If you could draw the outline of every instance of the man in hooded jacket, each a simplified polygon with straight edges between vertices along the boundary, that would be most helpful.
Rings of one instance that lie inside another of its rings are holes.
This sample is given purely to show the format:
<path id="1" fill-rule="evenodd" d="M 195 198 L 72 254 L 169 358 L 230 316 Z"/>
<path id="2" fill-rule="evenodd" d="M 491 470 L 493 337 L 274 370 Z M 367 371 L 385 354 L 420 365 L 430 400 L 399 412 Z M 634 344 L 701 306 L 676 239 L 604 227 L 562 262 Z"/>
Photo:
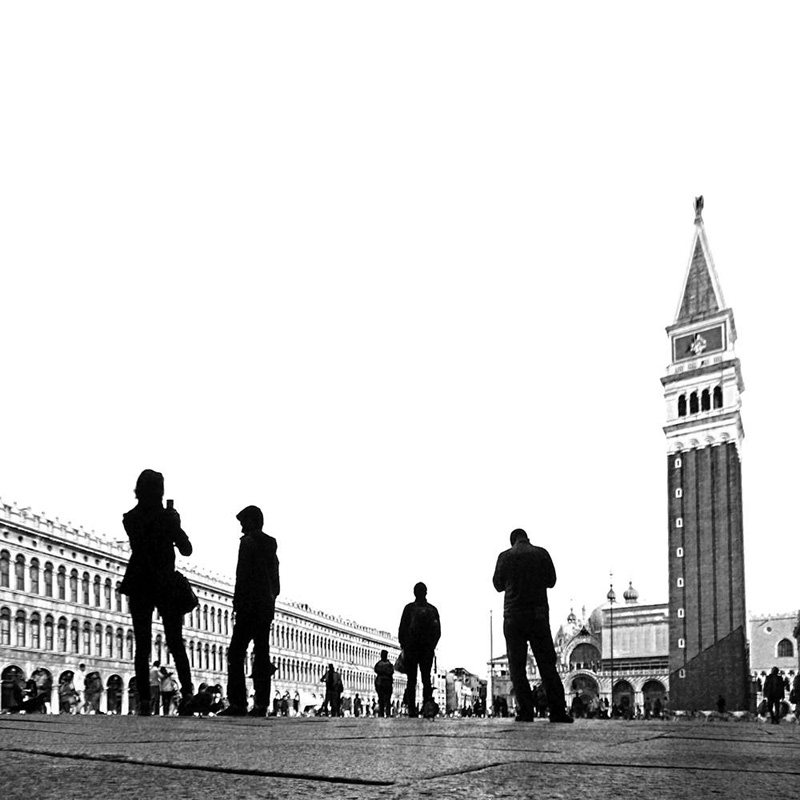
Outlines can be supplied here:
<path id="1" fill-rule="evenodd" d="M 257 506 L 248 506 L 237 515 L 243 534 L 240 541 L 233 605 L 235 619 L 228 655 L 228 698 L 230 705 L 222 714 L 232 716 L 248 714 L 245 678 L 245 658 L 248 645 L 253 642 L 253 662 L 254 706 L 249 713 L 253 716 L 266 716 L 270 701 L 272 668 L 269 655 L 269 640 L 270 626 L 274 616 L 275 600 L 280 591 L 277 540 L 263 532 L 263 514 Z"/>

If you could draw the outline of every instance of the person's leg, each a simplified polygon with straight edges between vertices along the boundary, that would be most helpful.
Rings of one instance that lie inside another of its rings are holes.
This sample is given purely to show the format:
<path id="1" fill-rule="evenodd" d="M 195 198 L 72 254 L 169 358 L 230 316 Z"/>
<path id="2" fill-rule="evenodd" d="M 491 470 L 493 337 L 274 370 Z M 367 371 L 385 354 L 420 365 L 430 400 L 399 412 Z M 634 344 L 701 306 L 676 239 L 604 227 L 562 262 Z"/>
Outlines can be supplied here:
<path id="1" fill-rule="evenodd" d="M 139 705 L 138 714 L 145 715 L 150 715 L 150 699 L 149 668 L 151 648 L 151 634 L 152 614 L 154 607 L 153 603 L 139 600 L 134 596 L 130 596 L 129 601 L 134 635 L 135 647 L 134 663 Z"/>
<path id="2" fill-rule="evenodd" d="M 531 634 L 531 646 L 547 696 L 549 717 L 566 717 L 566 703 L 563 685 L 556 669 L 557 658 L 553 643 L 548 619 L 536 619 L 533 624 Z"/>
<path id="3" fill-rule="evenodd" d="M 269 706 L 271 695 L 271 686 L 272 666 L 270 660 L 270 645 L 269 640 L 271 619 L 264 618 L 255 622 L 252 630 L 253 648 L 254 657 L 252 674 L 254 689 L 254 703 L 259 712 L 262 708 L 266 712 Z"/>
<path id="4" fill-rule="evenodd" d="M 422 695 L 423 703 L 433 698 L 432 671 L 434 656 L 434 650 L 429 650 L 420 654 L 420 659 L 419 663 L 421 680 L 423 688 L 423 693 Z"/>
<path id="5" fill-rule="evenodd" d="M 517 718 L 532 721 L 534 713 L 534 701 L 526 670 L 528 649 L 528 640 L 524 624 L 521 619 L 505 616 L 503 628 L 509 667 L 509 673 L 515 693 L 517 706 Z"/>
<path id="6" fill-rule="evenodd" d="M 243 710 L 247 710 L 247 699 L 245 679 L 245 662 L 247 647 L 252 637 L 250 621 L 244 616 L 240 614 L 235 621 L 228 653 L 228 699 L 231 706 Z"/>
<path id="7" fill-rule="evenodd" d="M 182 615 L 167 614 L 162 616 L 164 626 L 167 645 L 174 661 L 176 670 L 181 687 L 181 697 L 189 698 L 194 694 L 194 690 L 191 677 L 191 669 L 182 634 L 183 619 Z"/>
<path id="8" fill-rule="evenodd" d="M 419 662 L 418 655 L 413 651 L 404 650 L 404 656 L 407 679 L 407 685 L 404 697 L 404 700 L 407 706 L 409 716 L 414 717 L 418 715 L 418 710 L 416 704 L 417 671 L 419 666 Z"/>

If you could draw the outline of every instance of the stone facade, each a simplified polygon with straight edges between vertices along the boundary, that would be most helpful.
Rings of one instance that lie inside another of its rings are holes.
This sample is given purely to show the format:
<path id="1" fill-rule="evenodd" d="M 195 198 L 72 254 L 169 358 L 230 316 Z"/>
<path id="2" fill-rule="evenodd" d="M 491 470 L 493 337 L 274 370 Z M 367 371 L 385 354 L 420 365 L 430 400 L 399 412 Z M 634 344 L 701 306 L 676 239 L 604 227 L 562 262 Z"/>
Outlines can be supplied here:
<path id="1" fill-rule="evenodd" d="M 51 695 L 50 710 L 59 711 L 58 688 L 84 662 L 87 676 L 97 672 L 104 688 L 100 711 L 126 714 L 133 708 L 133 634 L 126 596 L 118 592 L 130 552 L 126 541 L 116 542 L 0 500 L 0 672 L 4 684 L 0 704 L 9 707 L 12 678 L 18 675 L 26 680 L 32 677 Z M 272 686 L 278 694 L 299 692 L 302 705 L 311 709 L 320 704 L 325 693 L 321 675 L 329 662 L 342 673 L 346 699 L 357 692 L 367 704 L 375 698 L 373 668 L 384 648 L 396 659 L 400 646 L 393 635 L 311 608 L 305 604 L 279 598 L 271 631 L 271 658 L 277 669 Z M 225 577 L 201 570 L 178 558 L 178 568 L 189 578 L 201 603 L 185 620 L 184 634 L 194 682 L 226 685 L 226 655 L 233 623 L 232 606 L 233 583 Z M 160 621 L 155 613 L 151 657 L 170 668 L 171 660 Z M 400 698 L 405 688 L 405 676 L 395 676 L 395 699 Z"/>

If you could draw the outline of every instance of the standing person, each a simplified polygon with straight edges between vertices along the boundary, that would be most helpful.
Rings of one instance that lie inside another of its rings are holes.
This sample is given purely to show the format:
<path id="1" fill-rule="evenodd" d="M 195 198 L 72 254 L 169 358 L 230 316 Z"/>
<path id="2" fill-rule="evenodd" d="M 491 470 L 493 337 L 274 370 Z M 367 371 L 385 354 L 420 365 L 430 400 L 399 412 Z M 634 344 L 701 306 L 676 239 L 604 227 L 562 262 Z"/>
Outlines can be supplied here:
<path id="1" fill-rule="evenodd" d="M 245 677 L 245 660 L 248 644 L 253 641 L 253 660 L 252 675 L 254 691 L 254 705 L 248 714 L 259 717 L 267 717 L 271 695 L 271 678 L 273 670 L 270 660 L 269 640 L 270 626 L 274 617 L 275 601 L 280 592 L 279 567 L 276 539 L 263 532 L 264 516 L 257 506 L 247 506 L 235 516 L 241 526 L 241 532 L 233 603 L 234 625 L 228 655 L 228 698 L 231 705 L 219 715 L 242 716 L 248 713 Z"/>
<path id="2" fill-rule="evenodd" d="M 340 716 L 341 710 L 341 696 L 343 692 L 343 683 L 340 673 L 334 669 L 334 665 L 330 663 L 322 678 L 322 682 L 324 682 L 326 687 L 325 699 L 323 705 L 323 710 L 328 709 L 329 716 L 336 717 Z"/>
<path id="3" fill-rule="evenodd" d="M 159 690 L 162 703 L 162 707 L 163 715 L 167 716 L 172 713 L 172 704 L 176 693 L 177 687 L 176 683 L 172 677 L 173 673 L 167 671 L 166 667 L 162 666 L 160 669 L 160 686 Z"/>
<path id="4" fill-rule="evenodd" d="M 134 659 L 140 716 L 151 716 L 150 671 L 152 612 L 157 607 L 162 619 L 167 645 L 174 659 L 184 699 L 194 695 L 189 664 L 182 635 L 183 615 L 174 609 L 173 596 L 175 585 L 175 546 L 183 556 L 190 556 L 193 549 L 187 535 L 182 529 L 178 512 L 172 508 L 169 501 L 166 510 L 162 505 L 164 490 L 163 474 L 151 470 L 143 470 L 137 481 L 135 491 L 137 505 L 123 516 L 123 523 L 130 542 L 131 556 L 119 591 L 128 595 L 134 631 L 135 651 Z"/>
<path id="5" fill-rule="evenodd" d="M 159 715 L 160 707 L 160 688 L 161 682 L 160 661 L 154 661 L 149 671 L 150 704 L 151 710 L 151 715 Z"/>
<path id="6" fill-rule="evenodd" d="M 505 592 L 504 607 L 504 633 L 506 641 L 510 675 L 516 696 L 518 721 L 532 721 L 534 717 L 534 701 L 526 670 L 529 642 L 546 690 L 550 722 L 572 723 L 573 719 L 566 713 L 564 689 L 556 669 L 556 656 L 550 628 L 547 590 L 556 584 L 556 572 L 549 553 L 544 548 L 532 546 L 524 529 L 515 529 L 510 536 L 511 548 L 501 553 L 497 560 L 493 581 L 496 591 Z"/>
<path id="7" fill-rule="evenodd" d="M 294 716 L 298 716 L 300 712 L 300 695 L 297 689 L 294 694 L 292 704 Z"/>
<path id="8" fill-rule="evenodd" d="M 355 717 L 361 716 L 363 703 L 358 693 L 356 693 L 353 702 L 353 713 Z"/>
<path id="9" fill-rule="evenodd" d="M 86 688 L 86 682 L 85 663 L 80 663 L 77 671 L 73 671 L 72 686 L 75 697 L 75 714 L 85 713 L 87 703 L 85 694 Z"/>
<path id="10" fill-rule="evenodd" d="M 384 649 L 380 653 L 380 659 L 375 665 L 374 670 L 376 674 L 375 683 L 375 688 L 378 695 L 378 706 L 377 711 L 379 717 L 387 717 L 391 716 L 391 703 L 393 687 L 393 680 L 394 666 L 388 658 L 388 651 Z M 375 711 L 373 702 L 373 716 Z"/>
<path id="11" fill-rule="evenodd" d="M 779 724 L 781 716 L 781 705 L 785 695 L 785 690 L 784 679 L 779 673 L 778 667 L 774 666 L 764 682 L 764 696 L 767 703 L 767 707 L 773 724 Z"/>
<path id="12" fill-rule="evenodd" d="M 434 698 L 431 676 L 435 649 L 441 635 L 441 629 L 439 613 L 435 606 L 427 602 L 427 586 L 420 581 L 413 588 L 415 600 L 404 607 L 399 628 L 398 639 L 403 651 L 408 681 L 405 696 L 409 717 L 418 717 L 416 702 L 417 669 L 419 668 L 423 690 L 423 705 Z"/>

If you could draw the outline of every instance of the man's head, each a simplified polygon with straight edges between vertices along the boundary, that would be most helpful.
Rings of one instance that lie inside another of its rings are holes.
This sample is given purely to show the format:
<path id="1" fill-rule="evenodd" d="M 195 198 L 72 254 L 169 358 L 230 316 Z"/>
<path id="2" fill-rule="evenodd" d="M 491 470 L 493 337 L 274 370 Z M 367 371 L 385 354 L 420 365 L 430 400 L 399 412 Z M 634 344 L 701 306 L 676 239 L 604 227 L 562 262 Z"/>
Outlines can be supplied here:
<path id="1" fill-rule="evenodd" d="M 510 540 L 512 547 L 519 541 L 528 541 L 528 537 L 526 532 L 523 529 L 519 528 L 512 531 L 510 535 Z"/>
<path id="2" fill-rule="evenodd" d="M 773 675 L 777 675 L 779 672 L 778 667 L 774 665 L 771 671 L 771 672 Z"/>
<path id="3" fill-rule="evenodd" d="M 84 663 L 80 663 L 79 665 L 79 669 L 83 671 L 84 669 L 85 671 L 85 665 Z"/>
<path id="4" fill-rule="evenodd" d="M 388 651 L 384 649 L 380 651 L 380 654 L 381 660 L 387 660 L 388 658 Z"/>
<path id="5" fill-rule="evenodd" d="M 416 599 L 424 599 L 427 594 L 427 586 L 422 582 L 418 582 L 414 587 L 413 591 Z"/>
<path id="6" fill-rule="evenodd" d="M 251 505 L 241 510 L 236 517 L 241 524 L 242 532 L 245 533 L 261 531 L 263 527 L 264 519 L 262 511 L 256 506 Z"/>
<path id="7" fill-rule="evenodd" d="M 153 667 L 158 668 L 161 666 L 160 661 L 157 660 L 153 662 Z"/>

